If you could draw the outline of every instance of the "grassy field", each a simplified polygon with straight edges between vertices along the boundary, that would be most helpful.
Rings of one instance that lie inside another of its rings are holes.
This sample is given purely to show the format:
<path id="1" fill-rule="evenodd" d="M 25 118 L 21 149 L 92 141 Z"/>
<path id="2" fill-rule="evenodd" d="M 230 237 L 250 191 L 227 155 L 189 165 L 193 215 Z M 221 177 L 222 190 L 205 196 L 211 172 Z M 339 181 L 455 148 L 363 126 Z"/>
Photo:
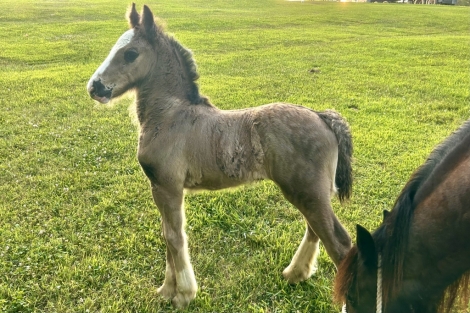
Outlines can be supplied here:
<path id="1" fill-rule="evenodd" d="M 165 247 L 161 234 L 160 217 L 152 201 L 147 181 L 136 160 L 137 133 L 128 109 L 132 99 L 125 99 L 112 106 L 98 105 L 89 98 L 85 89 L 86 82 L 117 39 L 128 27 L 123 15 L 129 3 L 121 0 L 50 1 L 1 0 L 0 5 L 0 254 L 0 312 L 171 312 L 170 304 L 160 299 L 155 291 L 164 279 Z M 193 50 L 199 66 L 201 91 L 216 105 L 225 109 L 249 107 L 276 101 L 297 103 L 320 110 L 330 108 L 340 111 L 350 123 L 354 137 L 355 151 L 353 199 L 343 207 L 334 199 L 335 211 L 353 237 L 356 222 L 372 230 L 380 223 L 382 210 L 390 207 L 409 176 L 435 146 L 470 116 L 470 39 L 469 7 L 312 2 L 292 2 L 269 0 L 212 1 L 148 0 L 148 4 L 182 43 Z M 274 184 L 265 182 L 230 191 L 186 196 L 190 251 L 200 290 L 187 312 L 333 312 L 339 308 L 332 304 L 331 291 L 335 268 L 322 248 L 317 275 L 300 285 L 290 286 L 282 279 L 281 271 L 288 264 L 303 235 L 304 225 L 301 215 L 282 196 Z"/>

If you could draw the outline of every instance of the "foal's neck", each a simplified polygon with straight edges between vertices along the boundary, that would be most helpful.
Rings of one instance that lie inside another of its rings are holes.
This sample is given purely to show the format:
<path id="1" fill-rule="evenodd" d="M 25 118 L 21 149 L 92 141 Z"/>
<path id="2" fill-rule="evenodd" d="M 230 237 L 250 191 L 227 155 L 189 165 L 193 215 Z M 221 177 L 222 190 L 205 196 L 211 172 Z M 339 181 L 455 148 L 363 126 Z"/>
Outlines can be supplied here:
<path id="1" fill-rule="evenodd" d="M 178 43 L 174 39 L 164 36 L 158 42 L 158 58 L 154 68 L 150 71 L 148 76 L 137 89 L 137 114 L 141 125 L 150 118 L 153 120 L 163 118 L 167 112 L 178 107 L 195 105 L 199 105 L 213 107 L 209 102 L 206 97 L 200 95 L 198 87 L 195 81 L 197 78 L 194 61 L 192 60 L 190 52 L 186 50 Z"/>
<path id="2" fill-rule="evenodd" d="M 165 92 L 162 88 L 154 87 L 144 87 L 136 90 L 136 110 L 140 126 L 150 123 L 154 124 L 165 119 L 172 110 L 174 110 L 183 105 L 181 99 Z"/>

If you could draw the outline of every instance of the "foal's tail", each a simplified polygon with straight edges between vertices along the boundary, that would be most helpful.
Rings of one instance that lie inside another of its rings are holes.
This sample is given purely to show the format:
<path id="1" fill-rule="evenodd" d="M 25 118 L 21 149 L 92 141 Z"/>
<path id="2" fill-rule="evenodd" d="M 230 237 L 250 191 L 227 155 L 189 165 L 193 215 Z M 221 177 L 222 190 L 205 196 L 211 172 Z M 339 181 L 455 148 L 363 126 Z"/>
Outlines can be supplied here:
<path id="1" fill-rule="evenodd" d="M 338 192 L 338 197 L 341 202 L 350 198 L 352 191 L 352 165 L 351 167 L 353 149 L 352 138 L 349 126 L 345 119 L 338 113 L 332 110 L 327 110 L 323 112 L 316 112 L 321 119 L 327 124 L 334 133 L 338 142 L 338 159 L 336 171 L 335 182 Z"/>

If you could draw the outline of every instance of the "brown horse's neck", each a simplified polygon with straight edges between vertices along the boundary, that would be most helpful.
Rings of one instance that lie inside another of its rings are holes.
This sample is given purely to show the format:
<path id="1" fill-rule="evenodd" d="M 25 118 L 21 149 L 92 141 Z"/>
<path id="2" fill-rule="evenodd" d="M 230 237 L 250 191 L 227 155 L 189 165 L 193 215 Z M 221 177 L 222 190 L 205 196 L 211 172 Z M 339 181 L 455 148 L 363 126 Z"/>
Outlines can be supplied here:
<path id="1" fill-rule="evenodd" d="M 418 312 L 427 313 L 437 313 L 436 309 L 440 298 L 432 295 L 437 294 L 442 295 L 443 289 L 433 285 L 437 276 L 435 271 L 433 272 L 425 258 L 421 252 L 414 250 L 414 246 L 421 246 L 420 242 L 411 240 L 407 246 L 407 249 L 401 252 L 407 254 L 407 260 L 400 271 L 403 275 L 397 281 L 396 272 L 396 259 L 391 257 L 395 252 L 391 241 L 387 240 L 390 235 L 390 224 L 393 226 L 396 213 L 392 211 L 388 218 L 386 225 L 382 224 L 373 234 L 377 249 L 382 255 L 382 268 L 383 278 L 382 278 L 384 309 L 384 313 L 414 313 Z M 426 294 L 426 298 L 422 297 Z"/>
<path id="2" fill-rule="evenodd" d="M 400 285 L 400 290 L 393 298 L 389 299 L 385 312 L 390 313 L 398 312 L 405 313 L 416 313 L 414 312 L 430 313 L 445 312 L 440 310 L 446 290 L 456 279 L 458 283 L 459 275 L 451 276 L 447 275 L 443 278 L 441 268 L 436 264 L 431 264 L 429 258 L 425 257 L 422 252 L 408 254 L 412 262 L 407 263 L 403 280 Z"/>
<path id="3" fill-rule="evenodd" d="M 385 312 L 424 312 L 428 313 L 443 312 L 448 312 L 458 294 L 465 295 L 469 287 L 468 282 L 469 277 L 468 266 L 470 259 L 470 245 L 466 239 L 470 236 L 470 226 L 469 219 L 462 219 L 466 212 L 470 201 L 465 181 L 470 163 L 468 159 L 464 162 L 460 162 L 452 173 L 455 177 L 447 176 L 429 197 L 422 201 L 416 208 L 410 225 L 409 240 L 403 253 L 406 257 L 402 269 L 403 277 L 398 281 L 394 281 L 395 277 L 388 276 L 384 277 L 384 290 L 392 291 L 390 283 L 396 284 L 395 294 L 388 294 L 388 302 L 389 306 Z M 378 231 L 375 238 L 383 249 L 393 249 L 393 246 L 387 247 L 386 235 L 387 231 L 381 226 L 382 231 Z M 392 211 L 387 221 L 387 227 L 395 224 L 396 212 Z M 452 231 L 442 231 L 447 225 L 455 225 Z M 384 268 L 382 272 L 392 274 L 397 271 Z M 448 197 L 449 190 L 454 191 L 455 197 Z M 394 266 L 389 262 L 385 261 L 384 266 Z M 430 247 L 430 237 L 434 244 Z M 439 202 L 439 206 L 434 205 Z"/>

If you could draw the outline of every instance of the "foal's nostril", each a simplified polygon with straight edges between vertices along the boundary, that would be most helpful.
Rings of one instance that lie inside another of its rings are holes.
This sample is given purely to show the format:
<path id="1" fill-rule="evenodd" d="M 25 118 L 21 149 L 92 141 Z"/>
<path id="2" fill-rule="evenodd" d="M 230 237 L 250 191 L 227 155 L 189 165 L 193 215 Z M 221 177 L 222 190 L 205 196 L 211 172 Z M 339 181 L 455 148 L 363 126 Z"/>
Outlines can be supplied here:
<path id="1" fill-rule="evenodd" d="M 91 89 L 93 93 L 98 94 L 104 91 L 105 90 L 105 86 L 102 84 L 100 80 L 94 80 L 92 84 L 92 85 Z"/>
<path id="2" fill-rule="evenodd" d="M 101 84 L 101 80 L 94 80 L 90 89 L 90 93 L 91 95 L 95 95 L 99 97 L 105 97 L 110 98 L 112 91 L 112 89 L 108 89 L 102 82 Z"/>

